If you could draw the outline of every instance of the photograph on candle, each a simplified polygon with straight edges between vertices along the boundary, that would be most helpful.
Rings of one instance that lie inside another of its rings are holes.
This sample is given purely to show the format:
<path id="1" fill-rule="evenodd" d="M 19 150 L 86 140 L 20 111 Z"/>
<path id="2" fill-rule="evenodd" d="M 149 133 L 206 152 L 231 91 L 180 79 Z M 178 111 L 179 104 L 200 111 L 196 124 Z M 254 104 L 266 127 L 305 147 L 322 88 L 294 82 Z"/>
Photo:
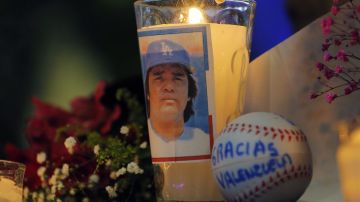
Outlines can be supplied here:
<path id="1" fill-rule="evenodd" d="M 142 31 L 139 32 L 139 41 L 142 64 L 143 75 L 147 109 L 148 127 L 152 159 L 153 163 L 195 161 L 210 160 L 210 135 L 208 101 L 207 96 L 206 73 L 208 69 L 207 47 L 204 43 L 204 36 L 206 36 L 202 30 L 183 27 L 174 29 L 162 29 Z"/>

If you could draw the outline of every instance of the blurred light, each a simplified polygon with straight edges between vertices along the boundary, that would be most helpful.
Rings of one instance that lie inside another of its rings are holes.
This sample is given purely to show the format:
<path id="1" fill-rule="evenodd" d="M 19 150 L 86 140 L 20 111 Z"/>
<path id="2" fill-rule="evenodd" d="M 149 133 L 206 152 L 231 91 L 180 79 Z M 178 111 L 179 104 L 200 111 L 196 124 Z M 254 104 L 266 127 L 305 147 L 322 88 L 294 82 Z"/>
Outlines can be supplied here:
<path id="1" fill-rule="evenodd" d="M 193 7 L 189 9 L 189 23 L 192 24 L 199 23 L 203 22 L 203 18 L 204 20 L 202 13 L 198 8 Z"/>

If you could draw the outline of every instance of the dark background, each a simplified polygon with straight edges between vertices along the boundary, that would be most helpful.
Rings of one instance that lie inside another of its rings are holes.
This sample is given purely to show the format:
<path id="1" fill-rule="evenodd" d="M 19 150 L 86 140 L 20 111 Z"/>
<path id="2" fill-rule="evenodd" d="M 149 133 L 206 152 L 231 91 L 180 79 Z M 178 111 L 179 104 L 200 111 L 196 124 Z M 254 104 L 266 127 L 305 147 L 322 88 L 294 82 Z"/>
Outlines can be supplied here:
<path id="1" fill-rule="evenodd" d="M 93 0 L 61 1 L 41 0 L 37 1 L 17 0 L 1 0 L 0 5 L 0 106 L 0 158 L 5 158 L 2 150 L 6 143 L 13 143 L 21 147 L 26 147 L 24 132 L 26 121 L 32 112 L 31 97 L 36 96 L 45 101 L 55 104 L 64 108 L 68 108 L 68 102 L 75 96 L 87 96 L 93 91 L 98 80 L 132 82 L 137 81 L 141 85 L 140 67 L 137 44 L 136 28 L 132 0 Z M 253 59 L 285 39 L 329 10 L 332 0 L 258 0 L 254 28 L 251 58 Z M 140 85 L 137 93 L 144 93 Z"/>

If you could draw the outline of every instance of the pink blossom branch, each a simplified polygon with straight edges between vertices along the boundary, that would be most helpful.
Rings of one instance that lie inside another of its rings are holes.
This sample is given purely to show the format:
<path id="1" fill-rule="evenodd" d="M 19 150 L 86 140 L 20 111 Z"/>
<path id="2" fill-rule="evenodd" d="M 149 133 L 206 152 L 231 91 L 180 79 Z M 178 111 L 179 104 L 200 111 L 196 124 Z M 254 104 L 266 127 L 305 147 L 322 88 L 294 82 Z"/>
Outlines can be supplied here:
<path id="1" fill-rule="evenodd" d="M 318 93 L 319 96 L 331 91 L 338 88 L 343 87 L 349 84 L 346 83 L 345 83 L 332 87 L 328 85 L 325 85 L 329 88 L 325 90 Z"/>
<path id="2" fill-rule="evenodd" d="M 347 56 L 355 59 L 360 60 L 360 57 L 359 57 L 352 53 L 353 54 L 348 54 Z"/>

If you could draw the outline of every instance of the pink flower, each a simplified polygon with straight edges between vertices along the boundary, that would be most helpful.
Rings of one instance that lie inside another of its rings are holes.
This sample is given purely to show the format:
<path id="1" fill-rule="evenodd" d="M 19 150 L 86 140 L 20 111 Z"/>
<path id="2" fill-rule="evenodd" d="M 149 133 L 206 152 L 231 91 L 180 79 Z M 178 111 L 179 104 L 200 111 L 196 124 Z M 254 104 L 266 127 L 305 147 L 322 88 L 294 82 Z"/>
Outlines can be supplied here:
<path id="1" fill-rule="evenodd" d="M 328 16 L 330 17 L 325 18 L 321 20 L 321 25 L 323 34 L 326 36 L 330 33 L 331 29 L 331 25 L 332 26 L 334 22 L 332 18 L 333 17 Z"/>
<path id="2" fill-rule="evenodd" d="M 325 61 L 329 61 L 334 58 L 326 51 L 325 53 L 324 51 L 323 60 Z"/>
<path id="3" fill-rule="evenodd" d="M 338 6 L 334 6 L 334 4 L 331 8 L 331 12 L 335 17 L 337 15 L 340 10 Z"/>
<path id="4" fill-rule="evenodd" d="M 356 12 L 359 13 L 360 13 L 360 6 L 359 4 L 356 8 Z"/>
<path id="5" fill-rule="evenodd" d="M 333 101 L 337 96 L 336 94 L 332 92 L 328 92 L 327 94 L 326 92 L 325 98 L 328 103 L 332 103 Z"/>
<path id="6" fill-rule="evenodd" d="M 316 68 L 320 71 L 322 71 L 324 68 L 324 64 L 319 62 L 316 64 Z"/>
<path id="7" fill-rule="evenodd" d="M 339 65 L 336 65 L 335 70 L 335 72 L 339 74 L 340 73 L 343 71 L 343 67 Z"/>
<path id="8" fill-rule="evenodd" d="M 344 49 L 342 49 L 339 51 L 338 52 L 336 56 L 337 59 L 340 60 L 344 61 L 345 62 L 349 61 L 346 54 L 345 53 Z"/>
<path id="9" fill-rule="evenodd" d="M 357 90 L 357 84 L 356 83 L 352 83 L 344 89 L 344 94 L 347 95 L 351 93 L 356 90 Z"/>
<path id="10" fill-rule="evenodd" d="M 351 37 L 350 44 L 353 45 L 358 44 L 360 40 L 359 33 L 357 29 L 353 29 L 355 30 L 351 31 Z"/>
<path id="11" fill-rule="evenodd" d="M 329 43 L 325 43 L 323 44 L 322 45 L 322 51 L 327 51 L 330 46 L 330 44 Z"/>
<path id="12" fill-rule="evenodd" d="M 351 83 L 350 86 L 353 91 L 358 89 L 357 84 L 358 83 Z"/>
<path id="13" fill-rule="evenodd" d="M 335 75 L 334 71 L 328 68 L 325 68 L 323 74 L 324 72 L 324 76 L 327 77 L 325 78 L 329 80 L 330 79 L 334 77 Z"/>
<path id="14" fill-rule="evenodd" d="M 351 1 L 345 2 L 342 0 L 332 0 L 331 14 L 323 18 L 320 23 L 322 32 L 324 35 L 324 40 L 321 45 L 321 49 L 323 54 L 323 63 L 317 62 L 316 67 L 321 75 L 317 77 L 318 83 L 321 87 L 318 92 L 316 91 L 310 94 L 310 98 L 313 99 L 323 94 L 329 104 L 336 98 L 352 94 L 356 91 L 360 91 L 360 73 L 356 64 L 360 61 L 360 56 L 355 53 L 360 43 L 360 29 L 358 16 L 360 16 L 360 3 L 357 1 Z"/>
<path id="15" fill-rule="evenodd" d="M 346 87 L 344 90 L 344 95 L 348 95 L 352 92 L 352 88 L 350 87 Z"/>
<path id="16" fill-rule="evenodd" d="M 342 42 L 340 42 L 342 41 L 336 38 L 334 39 L 334 43 L 336 46 L 340 46 Z"/>

